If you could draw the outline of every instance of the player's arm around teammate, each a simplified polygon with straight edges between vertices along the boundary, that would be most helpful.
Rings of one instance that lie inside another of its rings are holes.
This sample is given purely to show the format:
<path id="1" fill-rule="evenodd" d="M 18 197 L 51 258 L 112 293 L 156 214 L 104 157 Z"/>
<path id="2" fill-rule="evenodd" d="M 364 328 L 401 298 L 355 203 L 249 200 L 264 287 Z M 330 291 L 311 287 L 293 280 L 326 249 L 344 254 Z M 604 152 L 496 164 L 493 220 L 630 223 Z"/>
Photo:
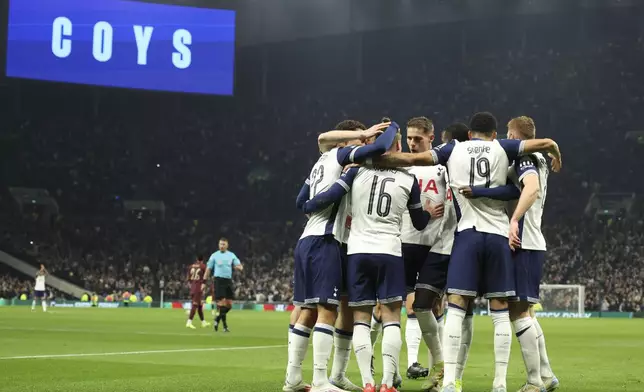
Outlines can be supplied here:
<path id="1" fill-rule="evenodd" d="M 328 151 L 342 143 L 346 143 L 353 140 L 359 139 L 363 143 L 372 138 L 381 134 L 390 124 L 390 122 L 383 122 L 373 126 L 369 129 L 360 131 L 356 138 L 356 131 L 348 130 L 333 130 L 320 134 L 318 138 L 318 145 L 320 152 L 324 152 Z"/>
<path id="2" fill-rule="evenodd" d="M 373 160 L 378 166 L 385 167 L 427 166 L 431 166 L 439 164 L 441 159 L 438 155 L 443 147 L 446 151 L 450 151 L 454 144 L 454 140 L 445 146 L 435 148 L 427 152 L 415 154 L 411 153 L 393 153 L 385 155 Z M 548 153 L 552 160 L 552 167 L 553 171 L 558 172 L 562 166 L 562 155 L 556 142 L 551 139 L 533 139 L 531 140 L 525 140 L 521 142 L 520 155 L 536 152 L 544 152 Z"/>

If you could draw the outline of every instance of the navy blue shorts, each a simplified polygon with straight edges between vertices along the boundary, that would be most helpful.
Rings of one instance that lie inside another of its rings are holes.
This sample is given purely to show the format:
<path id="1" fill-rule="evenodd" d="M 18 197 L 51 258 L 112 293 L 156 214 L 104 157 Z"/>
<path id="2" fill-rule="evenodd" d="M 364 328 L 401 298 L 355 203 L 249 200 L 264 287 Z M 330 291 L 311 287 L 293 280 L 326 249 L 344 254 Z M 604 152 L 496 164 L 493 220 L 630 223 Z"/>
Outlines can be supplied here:
<path id="1" fill-rule="evenodd" d="M 430 251 L 427 258 L 420 271 L 416 288 L 430 290 L 440 295 L 442 295 L 446 288 L 448 271 L 450 260 L 450 255 L 446 255 L 435 253 Z"/>
<path id="2" fill-rule="evenodd" d="M 385 254 L 353 254 L 348 256 L 348 284 L 349 306 L 355 307 L 362 306 L 375 306 L 377 301 L 384 304 L 402 301 L 406 295 L 404 263 L 402 257 Z"/>
<path id="3" fill-rule="evenodd" d="M 482 295 L 487 298 L 509 298 L 515 296 L 515 278 L 514 265 L 507 238 L 500 235 L 478 232 L 472 228 L 455 234 L 447 281 L 448 293 L 472 297 Z"/>
<path id="4" fill-rule="evenodd" d="M 342 272 L 342 279 L 340 288 L 340 292 L 343 297 L 348 295 L 347 272 L 348 260 L 347 250 L 348 252 L 348 247 L 346 243 L 341 243 L 341 252 L 342 262 L 341 266 Z"/>
<path id="5" fill-rule="evenodd" d="M 545 261 L 546 251 L 524 250 L 519 250 L 513 253 L 513 257 L 515 269 L 515 277 L 516 295 L 510 300 L 517 301 L 526 301 L 535 304 L 539 302 L 540 287 L 543 265 Z"/>
<path id="6" fill-rule="evenodd" d="M 41 298 L 41 299 L 46 297 L 46 291 L 41 291 L 37 290 L 35 291 L 34 292 L 34 297 L 37 298 Z"/>
<path id="7" fill-rule="evenodd" d="M 427 258 L 430 248 L 427 246 L 415 244 L 410 244 L 402 243 L 402 253 L 404 261 L 406 289 L 408 293 L 414 292 L 419 273 Z"/>
<path id="8" fill-rule="evenodd" d="M 294 253 L 295 262 L 294 271 L 294 305 L 311 308 L 317 304 L 324 304 L 339 305 L 339 291 L 342 281 L 342 255 L 340 245 L 332 236 L 308 236 L 298 241 Z"/>

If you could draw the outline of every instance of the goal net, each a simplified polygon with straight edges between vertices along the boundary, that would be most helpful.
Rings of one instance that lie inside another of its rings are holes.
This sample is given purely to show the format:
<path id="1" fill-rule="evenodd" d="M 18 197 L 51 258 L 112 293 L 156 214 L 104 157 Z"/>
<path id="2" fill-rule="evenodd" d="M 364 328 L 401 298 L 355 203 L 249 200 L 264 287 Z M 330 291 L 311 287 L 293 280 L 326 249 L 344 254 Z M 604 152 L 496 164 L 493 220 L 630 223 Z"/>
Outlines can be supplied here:
<path id="1" fill-rule="evenodd" d="M 540 286 L 540 305 L 534 309 L 543 312 L 553 312 L 560 313 L 564 317 L 567 315 L 573 317 L 584 317 L 585 311 L 585 287 L 581 285 L 545 284 Z"/>

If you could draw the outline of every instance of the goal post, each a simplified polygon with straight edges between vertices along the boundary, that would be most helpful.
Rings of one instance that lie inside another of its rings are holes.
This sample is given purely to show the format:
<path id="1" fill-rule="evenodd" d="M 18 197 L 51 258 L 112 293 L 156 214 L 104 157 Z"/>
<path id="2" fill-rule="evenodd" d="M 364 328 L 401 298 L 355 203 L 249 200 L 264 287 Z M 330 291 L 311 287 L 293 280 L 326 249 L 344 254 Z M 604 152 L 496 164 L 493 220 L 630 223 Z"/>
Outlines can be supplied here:
<path id="1" fill-rule="evenodd" d="M 583 318 L 585 313 L 585 286 L 581 285 L 553 284 L 542 284 L 540 287 L 540 304 L 541 312 L 557 312 L 574 313 Z"/>

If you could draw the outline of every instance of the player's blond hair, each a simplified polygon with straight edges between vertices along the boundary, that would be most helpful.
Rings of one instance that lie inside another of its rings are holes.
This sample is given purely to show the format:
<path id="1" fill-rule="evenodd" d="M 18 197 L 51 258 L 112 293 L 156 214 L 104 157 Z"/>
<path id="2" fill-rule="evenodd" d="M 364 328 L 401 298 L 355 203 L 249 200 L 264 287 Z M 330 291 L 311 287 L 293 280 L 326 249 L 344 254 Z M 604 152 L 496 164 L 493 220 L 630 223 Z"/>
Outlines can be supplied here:
<path id="1" fill-rule="evenodd" d="M 536 135 L 536 129 L 535 124 L 533 119 L 527 116 L 520 116 L 514 118 L 510 120 L 508 124 L 508 128 L 513 128 L 517 130 L 525 139 L 534 139 Z"/>

